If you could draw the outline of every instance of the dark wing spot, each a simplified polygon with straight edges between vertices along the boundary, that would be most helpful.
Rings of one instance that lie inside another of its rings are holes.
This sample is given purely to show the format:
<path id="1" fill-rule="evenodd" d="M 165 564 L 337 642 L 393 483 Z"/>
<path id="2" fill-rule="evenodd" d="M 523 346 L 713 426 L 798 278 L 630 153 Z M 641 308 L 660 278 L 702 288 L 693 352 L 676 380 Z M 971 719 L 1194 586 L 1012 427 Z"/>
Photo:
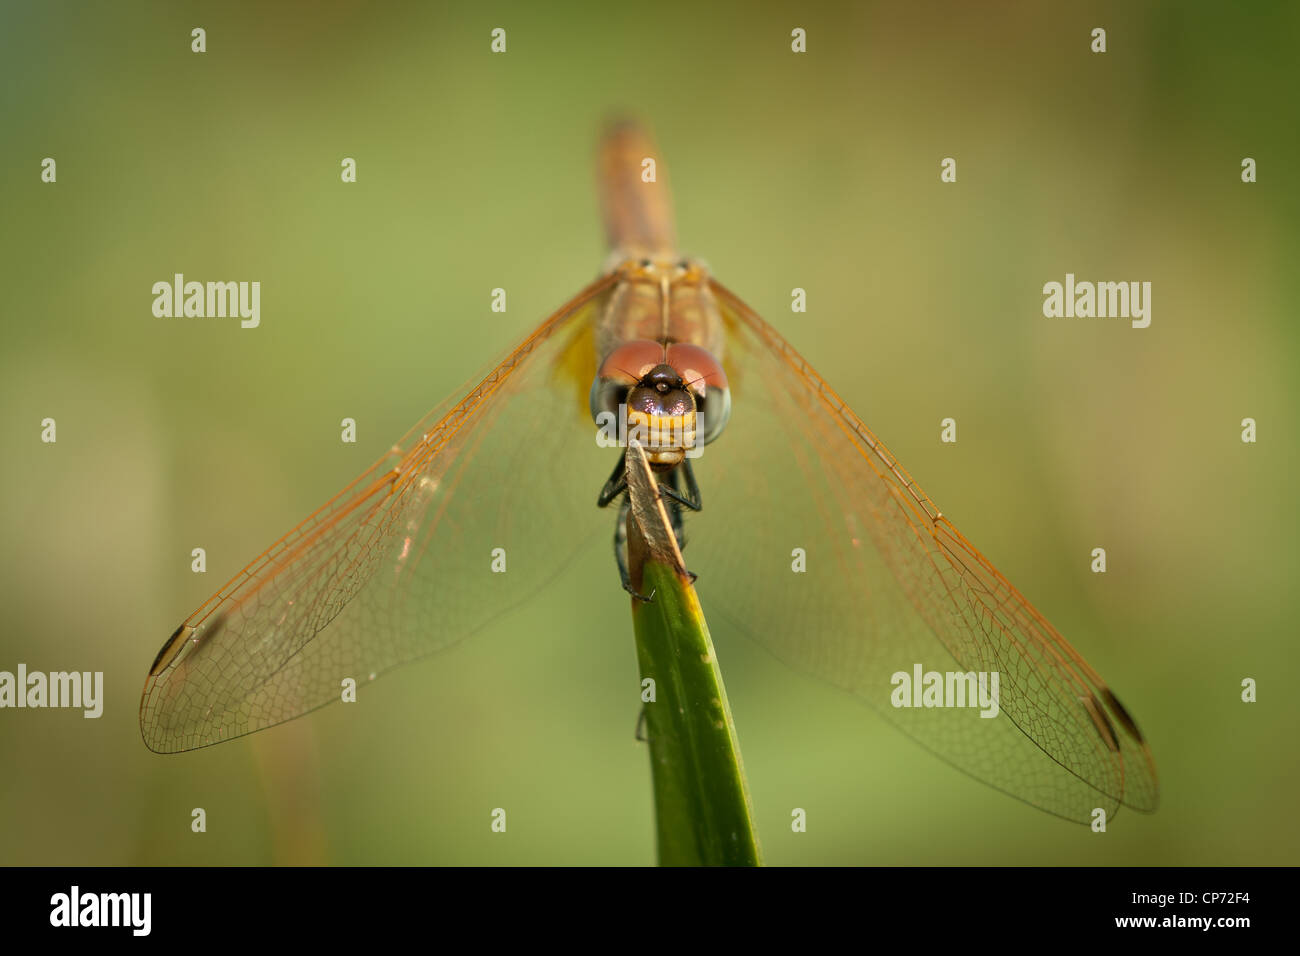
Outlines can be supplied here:
<path id="1" fill-rule="evenodd" d="M 1105 711 L 1094 694 L 1088 692 L 1087 696 L 1080 699 L 1092 720 L 1096 729 L 1106 745 L 1112 752 L 1119 752 L 1119 741 L 1113 725 Z"/>
<path id="2" fill-rule="evenodd" d="M 1107 688 L 1103 688 L 1103 694 L 1107 702 L 1123 726 L 1141 743 L 1145 744 L 1145 740 L 1135 721 L 1113 693 Z"/>

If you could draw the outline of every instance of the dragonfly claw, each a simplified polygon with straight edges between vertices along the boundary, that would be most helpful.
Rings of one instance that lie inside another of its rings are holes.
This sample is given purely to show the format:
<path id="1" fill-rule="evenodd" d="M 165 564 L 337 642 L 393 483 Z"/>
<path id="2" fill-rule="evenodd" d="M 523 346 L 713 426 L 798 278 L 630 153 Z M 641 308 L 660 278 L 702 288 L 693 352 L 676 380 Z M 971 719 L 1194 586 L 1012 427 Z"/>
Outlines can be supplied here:
<path id="1" fill-rule="evenodd" d="M 642 594 L 633 587 L 630 582 L 625 582 L 622 587 L 634 598 L 644 603 L 652 603 L 656 592 L 653 588 L 648 596 Z"/>

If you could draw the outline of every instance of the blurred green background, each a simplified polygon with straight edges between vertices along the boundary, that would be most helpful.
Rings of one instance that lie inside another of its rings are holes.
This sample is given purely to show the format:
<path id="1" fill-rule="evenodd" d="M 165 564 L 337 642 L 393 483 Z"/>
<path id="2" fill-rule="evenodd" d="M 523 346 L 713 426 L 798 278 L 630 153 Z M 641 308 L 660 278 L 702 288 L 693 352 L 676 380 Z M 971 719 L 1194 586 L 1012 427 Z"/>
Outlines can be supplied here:
<path id="1" fill-rule="evenodd" d="M 628 610 L 603 545 L 570 568 L 551 591 L 465 644 L 384 677 L 353 707 L 334 706 L 277 729 L 179 757 L 151 755 L 137 733 L 138 692 L 160 642 L 218 585 L 381 454 L 414 421 L 594 275 L 604 254 L 591 176 L 595 135 L 609 110 L 634 110 L 653 125 L 667 159 L 683 245 L 783 331 L 898 455 L 932 497 L 1109 680 L 1148 734 L 1162 779 L 1163 806 L 1153 817 L 1121 812 L 1104 837 L 1048 816 L 964 777 L 903 738 L 850 698 L 789 672 L 749 644 L 719 646 L 769 863 L 1297 864 L 1297 560 L 1294 485 L 1300 346 L 1294 295 L 1300 201 L 1296 4 L 827 4 L 605 5 L 151 4 L 5 3 L 0 22 L 0 251 L 2 255 L 0 668 L 103 670 L 108 701 L 99 721 L 71 711 L 0 710 L 0 863 L 179 864 L 308 863 L 653 863 L 653 830 L 648 754 L 634 739 L 636 668 Z M 262 324 L 153 318 L 151 284 L 174 274 L 262 281 Z M 1071 271 L 1081 278 L 1152 281 L 1153 324 L 1043 318 L 1041 286 Z M 362 423 L 355 447 L 337 441 L 344 415 Z M 207 547 L 209 574 L 190 573 L 190 548 Z M 1090 549 L 1108 548 L 1109 573 L 1089 573 Z M 1239 703 L 1239 681 L 1259 680 L 1259 703 Z M 792 287 L 808 289 L 808 314 L 790 314 Z M 359 183 L 339 182 L 342 157 L 358 159 Z M 940 159 L 957 158 L 958 183 L 939 183 Z M 58 419 L 58 444 L 39 443 L 43 417 Z M 489 54 L 489 31 L 507 29 L 508 53 Z M 490 810 L 509 810 L 508 834 L 490 833 Z M 1259 161 L 1258 184 L 1239 181 L 1243 156 Z M 938 442 L 945 416 L 958 419 L 958 444 Z M 793 806 L 809 811 L 808 833 L 789 832 Z M 792 27 L 807 29 L 808 54 L 789 52 Z M 508 313 L 488 310 L 495 286 L 509 289 Z M 1108 53 L 1089 52 L 1094 26 L 1108 29 Z M 1238 438 L 1245 416 L 1259 421 L 1258 445 Z M 189 832 L 194 806 L 208 811 L 208 834 Z M 43 157 L 57 158 L 58 183 L 40 183 Z M 208 53 L 190 53 L 192 27 L 206 28 Z"/>

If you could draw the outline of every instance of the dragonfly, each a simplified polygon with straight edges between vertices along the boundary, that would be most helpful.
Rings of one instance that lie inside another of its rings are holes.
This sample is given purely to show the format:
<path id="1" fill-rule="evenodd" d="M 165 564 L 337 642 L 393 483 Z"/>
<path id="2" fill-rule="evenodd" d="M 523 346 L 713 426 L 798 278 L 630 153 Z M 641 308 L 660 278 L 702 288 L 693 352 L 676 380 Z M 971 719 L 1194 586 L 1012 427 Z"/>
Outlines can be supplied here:
<path id="1" fill-rule="evenodd" d="M 611 254 L 597 278 L 545 320 L 468 389 L 430 412 L 380 460 L 246 566 L 181 624 L 159 650 L 146 679 L 138 715 L 145 744 L 159 754 L 193 750 L 278 725 L 339 699 L 344 679 L 363 681 L 453 645 L 532 599 L 578 555 L 607 535 L 610 512 L 615 512 L 614 546 L 621 582 L 642 601 L 626 577 L 626 448 L 614 451 L 592 424 L 621 413 L 630 424 L 670 425 L 650 459 L 716 635 L 744 634 L 795 670 L 846 691 L 953 767 L 1024 802 L 1071 821 L 1090 822 L 1096 809 L 1154 811 L 1160 791 L 1150 748 L 1133 717 L 1092 667 L 935 505 L 876 436 L 785 339 L 696 259 L 679 255 L 663 166 L 648 132 L 633 123 L 608 127 L 597 154 L 597 180 Z M 892 676 L 920 665 L 927 671 L 999 674 L 998 714 L 991 720 L 966 707 L 895 707 Z M 795 548 L 807 557 L 803 571 L 791 571 Z"/>

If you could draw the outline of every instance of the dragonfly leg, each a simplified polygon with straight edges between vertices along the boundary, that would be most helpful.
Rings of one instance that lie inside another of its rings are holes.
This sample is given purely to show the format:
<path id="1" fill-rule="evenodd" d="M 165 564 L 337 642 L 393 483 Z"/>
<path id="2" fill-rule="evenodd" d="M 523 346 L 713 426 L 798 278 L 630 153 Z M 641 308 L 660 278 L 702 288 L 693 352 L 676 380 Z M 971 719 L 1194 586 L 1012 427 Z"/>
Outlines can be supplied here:
<path id="1" fill-rule="evenodd" d="M 624 590 L 643 603 L 650 603 L 654 597 L 654 590 L 648 596 L 640 593 L 632 584 L 628 567 L 627 548 L 627 522 L 630 505 L 630 500 L 624 497 L 619 510 L 614 538 L 614 550 L 621 583 Z"/>
<path id="2" fill-rule="evenodd" d="M 658 484 L 658 489 L 668 505 L 667 510 L 679 548 L 685 548 L 685 539 L 682 514 L 682 506 L 696 512 L 702 509 L 701 494 L 689 459 L 685 459 L 680 467 L 670 472 L 668 482 Z M 624 497 L 621 503 L 614 536 L 614 549 L 622 587 L 636 599 L 649 603 L 653 598 L 654 592 L 647 596 L 636 590 L 631 583 L 627 554 L 627 518 L 630 505 L 629 499 Z M 625 453 L 607 480 L 598 498 L 598 507 L 606 507 L 627 490 Z M 678 474 L 682 472 L 686 485 L 685 494 L 678 490 Z M 693 584 L 698 578 L 696 573 L 686 570 Z"/>
<path id="3" fill-rule="evenodd" d="M 700 490 L 691 465 L 690 458 L 682 460 L 681 465 L 673 470 L 670 475 L 670 482 L 659 484 L 660 491 L 667 497 L 692 511 L 698 512 L 702 510 L 702 500 Z M 679 472 L 683 476 L 686 486 L 686 490 L 684 494 L 677 488 Z"/>
<path id="4" fill-rule="evenodd" d="M 661 492 L 669 492 L 668 511 L 673 531 L 678 543 L 679 550 L 684 551 L 687 541 L 684 531 L 684 522 L 681 503 L 683 499 L 677 489 L 679 468 L 670 473 L 669 481 L 672 485 L 671 489 L 666 485 L 660 485 Z M 698 511 L 701 504 L 699 489 L 695 481 L 693 473 L 689 468 L 689 460 L 685 463 L 687 470 L 685 478 L 688 486 L 688 495 L 694 499 L 694 510 Z M 698 575 L 687 569 L 683 569 L 690 579 L 692 584 L 698 579 Z M 689 502 L 686 507 L 691 507 Z"/>
<path id="5" fill-rule="evenodd" d="M 626 475 L 626 451 L 617 463 L 613 471 L 601 490 L 597 503 L 598 507 L 603 508 L 607 506 L 626 490 L 627 486 Z M 621 517 L 619 525 L 623 524 Z"/>
<path id="6" fill-rule="evenodd" d="M 646 732 L 646 724 L 647 712 L 644 704 L 640 711 L 636 726 L 635 735 L 635 739 L 640 742 L 647 742 L 648 738 Z"/>

